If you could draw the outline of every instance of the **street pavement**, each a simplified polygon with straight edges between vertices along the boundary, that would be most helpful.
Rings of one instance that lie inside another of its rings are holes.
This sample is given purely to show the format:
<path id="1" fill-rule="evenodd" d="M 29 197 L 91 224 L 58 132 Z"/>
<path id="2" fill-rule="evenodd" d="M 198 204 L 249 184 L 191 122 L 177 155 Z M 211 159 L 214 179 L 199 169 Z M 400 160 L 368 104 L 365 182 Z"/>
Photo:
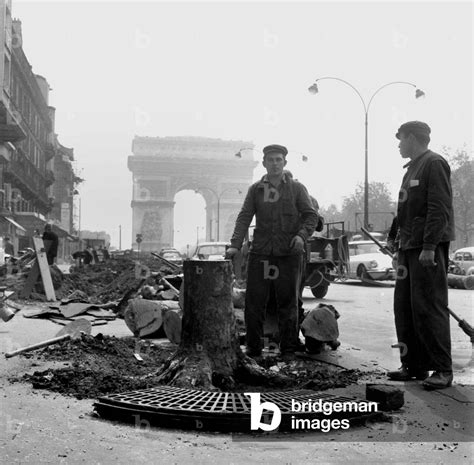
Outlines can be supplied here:
<path id="1" fill-rule="evenodd" d="M 369 372 L 377 371 L 368 381 L 397 385 L 405 391 L 405 406 L 393 415 L 391 423 L 385 422 L 326 433 L 307 433 L 275 434 L 265 441 L 240 435 L 212 434 L 124 425 L 98 419 L 91 415 L 93 401 L 76 399 L 44 391 L 34 390 L 27 384 L 10 384 L 7 378 L 45 368 L 33 359 L 18 357 L 10 359 L 0 358 L 1 415 L 0 440 L 1 463 L 94 463 L 157 463 L 163 461 L 171 463 L 283 463 L 287 464 L 320 463 L 446 463 L 472 463 L 473 455 L 472 431 L 473 379 L 472 344 L 453 319 L 451 327 L 455 379 L 452 387 L 442 391 L 429 392 L 422 389 L 419 382 L 399 383 L 385 381 L 383 371 L 399 367 L 398 351 L 390 346 L 396 342 L 392 309 L 393 288 L 389 283 L 379 286 L 366 286 L 355 281 L 332 284 L 325 299 L 313 299 L 308 289 L 304 294 L 305 307 L 309 309 L 321 302 L 333 304 L 341 315 L 339 325 L 341 346 L 337 351 L 326 353 L 329 362 Z M 0 322 L 0 353 L 52 337 L 59 327 L 51 322 L 21 318 L 21 312 L 8 323 Z M 473 325 L 473 291 L 449 289 L 450 307 Z M 119 336 L 130 336 L 129 331 L 121 319 L 93 329 L 93 334 L 101 333 Z M 365 384 L 327 392 L 365 398 Z"/>

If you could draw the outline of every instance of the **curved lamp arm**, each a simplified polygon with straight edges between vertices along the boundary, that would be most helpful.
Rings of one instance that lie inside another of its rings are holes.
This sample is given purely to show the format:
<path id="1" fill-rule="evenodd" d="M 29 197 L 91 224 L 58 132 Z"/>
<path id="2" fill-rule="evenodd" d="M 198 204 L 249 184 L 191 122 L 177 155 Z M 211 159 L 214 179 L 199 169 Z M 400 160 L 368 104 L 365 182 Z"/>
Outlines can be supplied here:
<path id="1" fill-rule="evenodd" d="M 409 85 L 415 88 L 416 90 L 415 96 L 418 98 L 424 96 L 424 92 L 419 89 L 418 89 L 416 85 L 410 82 L 404 81 L 395 81 L 385 84 L 377 89 L 372 95 L 367 106 L 366 112 L 368 113 L 371 103 L 374 97 L 383 89 L 389 86 L 397 84 Z"/>
<path id="2" fill-rule="evenodd" d="M 364 109 L 364 110 L 367 114 L 368 109 L 364 99 L 358 89 L 353 85 L 349 82 L 343 79 L 336 77 L 329 76 L 325 76 L 325 77 L 318 78 L 315 82 L 308 90 L 313 93 L 317 93 L 318 92 L 317 85 L 316 83 L 321 80 L 335 80 L 343 83 L 352 88 L 356 93 L 359 97 L 363 105 Z"/>

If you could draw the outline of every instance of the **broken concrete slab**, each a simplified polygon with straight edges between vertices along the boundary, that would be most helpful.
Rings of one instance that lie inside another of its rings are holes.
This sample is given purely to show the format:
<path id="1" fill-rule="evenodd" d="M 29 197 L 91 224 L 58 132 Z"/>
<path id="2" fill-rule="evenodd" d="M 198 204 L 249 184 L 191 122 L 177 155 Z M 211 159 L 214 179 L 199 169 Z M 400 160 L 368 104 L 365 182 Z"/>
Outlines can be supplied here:
<path id="1" fill-rule="evenodd" d="M 162 308 L 165 307 L 161 301 L 150 300 L 138 298 L 136 299 L 131 299 L 124 313 L 124 320 L 127 326 L 136 337 L 143 337 L 154 333 L 159 330 L 163 322 Z"/>
<path id="2" fill-rule="evenodd" d="M 369 401 L 373 401 L 379 403 L 379 409 L 383 411 L 391 411 L 400 409 L 404 404 L 404 391 L 401 389 L 392 385 L 382 384 L 366 384 L 366 399 Z"/>

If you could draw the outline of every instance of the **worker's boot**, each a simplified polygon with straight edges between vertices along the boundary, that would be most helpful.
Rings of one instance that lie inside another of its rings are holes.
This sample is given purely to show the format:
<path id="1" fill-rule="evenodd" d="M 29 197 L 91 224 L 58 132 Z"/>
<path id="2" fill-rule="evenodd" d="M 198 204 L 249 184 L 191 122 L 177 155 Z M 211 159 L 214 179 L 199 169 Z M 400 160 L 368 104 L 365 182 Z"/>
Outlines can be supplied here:
<path id="1" fill-rule="evenodd" d="M 453 379 L 453 375 L 452 371 L 434 371 L 432 375 L 423 382 L 423 387 L 427 390 L 443 389 L 451 386 Z"/>
<path id="2" fill-rule="evenodd" d="M 428 372 L 421 370 L 410 370 L 406 365 L 402 365 L 398 370 L 388 372 L 387 375 L 388 378 L 395 381 L 409 381 L 415 378 L 418 380 L 425 380 L 428 376 Z"/>

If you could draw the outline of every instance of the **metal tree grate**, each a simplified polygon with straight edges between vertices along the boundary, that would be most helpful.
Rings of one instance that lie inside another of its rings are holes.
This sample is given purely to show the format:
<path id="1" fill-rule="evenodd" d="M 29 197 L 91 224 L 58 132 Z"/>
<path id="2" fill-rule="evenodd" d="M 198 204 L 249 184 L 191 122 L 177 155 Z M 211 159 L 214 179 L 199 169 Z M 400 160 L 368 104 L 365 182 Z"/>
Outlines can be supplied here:
<path id="1" fill-rule="evenodd" d="M 100 416 L 104 418 L 129 422 L 141 427 L 151 425 L 165 427 L 191 429 L 201 429 L 210 431 L 249 432 L 250 418 L 250 399 L 243 393 L 217 392 L 196 390 L 167 386 L 161 386 L 147 389 L 109 395 L 99 398 L 94 405 Z M 292 410 L 292 401 L 304 402 L 310 400 L 314 402 L 320 400 L 326 403 L 349 402 L 364 403 L 361 400 L 308 390 L 297 390 L 293 391 L 260 392 L 260 402 L 273 402 L 279 407 L 282 415 L 280 430 L 285 430 L 289 425 L 291 417 L 315 419 L 313 418 L 340 419 L 347 418 L 353 423 L 362 421 L 375 416 L 376 412 L 369 413 L 353 412 L 333 412 L 329 415 L 314 412 L 296 413 Z"/>

